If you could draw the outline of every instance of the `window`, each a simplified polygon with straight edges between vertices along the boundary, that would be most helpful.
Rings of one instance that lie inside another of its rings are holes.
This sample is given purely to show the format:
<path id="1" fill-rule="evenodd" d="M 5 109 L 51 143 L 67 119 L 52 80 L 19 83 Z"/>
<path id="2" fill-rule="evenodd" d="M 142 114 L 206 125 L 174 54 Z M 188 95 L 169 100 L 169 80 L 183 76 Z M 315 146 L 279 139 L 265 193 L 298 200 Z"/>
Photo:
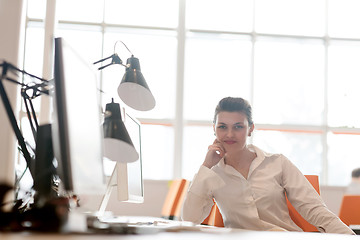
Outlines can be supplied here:
<path id="1" fill-rule="evenodd" d="M 323 36 L 326 32 L 325 24 L 326 4 L 326 0 L 319 0 L 315 1 L 309 0 L 273 0 L 269 1 L 265 0 L 255 0 L 255 28 L 256 32 L 260 33 L 285 35 L 304 36 Z"/>
<path id="2" fill-rule="evenodd" d="M 331 127 L 341 127 L 360 128 L 360 111 L 356 110 L 360 101 L 359 88 L 360 90 L 360 73 L 357 62 L 360 62 L 360 42 L 338 41 L 333 40 L 329 46 L 329 60 L 328 97 L 329 104 L 328 113 L 328 122 Z"/>
<path id="3" fill-rule="evenodd" d="M 121 43 L 114 45 L 120 39 L 140 61 L 142 71 L 157 102 L 156 108 L 148 112 L 139 112 L 129 109 L 143 124 L 144 177 L 154 179 L 192 178 L 203 161 L 208 146 L 213 140 L 212 118 L 215 106 L 222 97 L 239 95 L 252 103 L 256 130 L 250 142 L 269 152 L 283 153 L 305 174 L 318 174 L 322 184 L 345 185 L 350 181 L 350 172 L 360 164 L 354 156 L 360 140 L 360 112 L 358 108 L 359 98 L 360 26 L 359 16 L 360 4 L 355 0 L 200 0 L 136 0 L 132 1 L 114 0 L 85 0 L 77 1 L 63 0 L 58 2 L 56 14 L 59 22 L 56 29 L 56 35 L 64 37 L 91 63 L 117 52 L 124 62 L 131 55 Z M 42 53 L 46 0 L 28 0 L 24 70 L 41 76 L 42 68 Z M 103 106 L 113 98 L 123 106 L 117 94 L 117 88 L 124 70 L 121 66 L 112 66 L 99 73 Z"/>
<path id="4" fill-rule="evenodd" d="M 324 86 L 325 76 L 324 67 L 325 63 L 324 54 L 324 45 L 319 41 L 313 40 L 286 38 L 261 38 L 259 37 L 255 44 L 254 79 L 254 98 L 253 102 L 254 112 L 254 117 L 257 123 L 272 124 L 318 125 L 322 124 L 324 115 L 318 113 L 324 112 Z"/>
<path id="5" fill-rule="evenodd" d="M 184 92 L 184 116 L 186 120 L 212 120 L 215 107 L 217 103 L 225 94 L 231 96 L 239 95 L 249 99 L 250 95 L 250 88 L 251 62 L 248 61 L 251 59 L 251 41 L 249 37 L 235 36 L 219 34 L 212 34 L 192 33 L 186 38 L 185 67 Z"/>

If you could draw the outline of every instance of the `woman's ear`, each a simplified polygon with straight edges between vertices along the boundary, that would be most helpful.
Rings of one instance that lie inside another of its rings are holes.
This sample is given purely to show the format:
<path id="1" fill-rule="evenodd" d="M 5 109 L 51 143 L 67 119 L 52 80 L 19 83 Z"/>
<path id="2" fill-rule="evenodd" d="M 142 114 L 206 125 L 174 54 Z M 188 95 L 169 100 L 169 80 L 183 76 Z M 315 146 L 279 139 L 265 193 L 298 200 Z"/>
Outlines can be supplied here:
<path id="1" fill-rule="evenodd" d="M 214 136 L 216 136 L 215 125 L 214 123 L 213 126 Z"/>
<path id="2" fill-rule="evenodd" d="M 254 124 L 253 124 L 249 127 L 249 131 L 248 136 L 250 137 L 251 136 L 254 129 Z"/>

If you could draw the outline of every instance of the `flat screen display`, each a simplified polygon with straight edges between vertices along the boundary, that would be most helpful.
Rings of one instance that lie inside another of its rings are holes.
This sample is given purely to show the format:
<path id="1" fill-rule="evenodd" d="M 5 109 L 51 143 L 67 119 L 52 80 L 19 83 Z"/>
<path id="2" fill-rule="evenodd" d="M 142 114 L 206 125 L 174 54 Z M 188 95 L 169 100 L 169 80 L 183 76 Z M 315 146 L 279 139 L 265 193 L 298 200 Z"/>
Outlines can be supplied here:
<path id="1" fill-rule="evenodd" d="M 137 161 L 129 163 L 117 163 L 117 193 L 119 201 L 138 202 L 140 203 L 144 201 L 143 177 L 142 174 L 142 163 L 141 140 L 141 125 L 139 121 L 134 117 L 127 113 L 124 113 L 124 123 L 134 145 L 134 146 L 139 154 L 139 158 Z"/>
<path id="2" fill-rule="evenodd" d="M 105 177 L 103 171 L 103 154 L 101 116 L 101 106 L 99 102 L 99 92 L 97 86 L 97 77 L 92 65 L 86 61 L 62 38 L 55 38 L 54 84 L 54 94 L 53 98 L 54 108 L 54 117 L 52 125 L 52 134 L 54 149 L 54 154 L 58 164 L 58 173 L 65 190 L 72 191 L 77 194 L 98 194 L 105 191 Z"/>

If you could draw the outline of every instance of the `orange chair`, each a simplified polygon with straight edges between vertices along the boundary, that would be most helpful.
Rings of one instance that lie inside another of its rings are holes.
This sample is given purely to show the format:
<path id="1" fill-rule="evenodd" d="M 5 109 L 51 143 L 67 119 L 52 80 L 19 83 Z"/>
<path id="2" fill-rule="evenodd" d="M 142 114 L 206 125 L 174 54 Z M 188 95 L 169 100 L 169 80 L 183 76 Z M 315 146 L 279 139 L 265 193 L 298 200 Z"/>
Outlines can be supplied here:
<path id="1" fill-rule="evenodd" d="M 318 232 L 317 228 L 311 224 L 306 221 L 295 209 L 291 204 L 286 196 L 287 205 L 289 210 L 289 214 L 292 219 L 296 225 L 300 227 L 304 232 Z M 319 180 L 317 175 L 305 175 L 305 176 L 319 194 L 320 196 Z"/>
<path id="2" fill-rule="evenodd" d="M 164 218 L 172 220 L 176 220 L 180 219 L 182 205 L 188 188 L 190 183 L 191 182 L 185 179 L 178 179 L 170 182 L 170 184 L 169 189 L 162 208 L 161 215 Z"/>
<path id="3" fill-rule="evenodd" d="M 214 201 L 214 205 L 213 205 L 209 215 L 202 223 L 202 225 L 207 225 L 219 227 L 224 227 L 223 219 L 218 207 L 217 206 L 216 202 L 213 200 Z"/>
<path id="4" fill-rule="evenodd" d="M 347 225 L 360 225 L 360 195 L 344 195 L 342 201 L 340 208 L 339 214 L 339 218 Z"/>
<path id="5" fill-rule="evenodd" d="M 305 220 L 295 209 L 290 203 L 286 196 L 286 199 L 289 211 L 290 216 L 295 223 L 296 224 L 304 231 L 307 232 L 318 232 L 318 231 L 315 226 L 312 225 Z M 202 224 L 215 226 L 219 227 L 223 227 L 224 225 L 222 216 L 217 206 L 215 200 L 212 208 L 208 217 L 204 220 Z M 305 175 L 308 181 L 312 184 L 316 191 L 320 194 L 319 182 L 318 177 L 317 175 Z"/>

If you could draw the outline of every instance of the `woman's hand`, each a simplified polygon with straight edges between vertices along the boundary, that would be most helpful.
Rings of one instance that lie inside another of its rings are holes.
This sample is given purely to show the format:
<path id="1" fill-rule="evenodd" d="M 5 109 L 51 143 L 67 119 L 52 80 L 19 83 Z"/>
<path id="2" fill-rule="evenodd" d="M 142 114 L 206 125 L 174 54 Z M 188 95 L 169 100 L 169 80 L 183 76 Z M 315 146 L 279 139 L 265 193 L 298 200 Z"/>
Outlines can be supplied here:
<path id="1" fill-rule="evenodd" d="M 205 158 L 203 165 L 209 168 L 211 168 L 215 165 L 224 157 L 226 153 L 225 149 L 221 143 L 216 139 L 215 140 L 212 145 L 211 144 L 208 148 L 208 151 Z"/>

